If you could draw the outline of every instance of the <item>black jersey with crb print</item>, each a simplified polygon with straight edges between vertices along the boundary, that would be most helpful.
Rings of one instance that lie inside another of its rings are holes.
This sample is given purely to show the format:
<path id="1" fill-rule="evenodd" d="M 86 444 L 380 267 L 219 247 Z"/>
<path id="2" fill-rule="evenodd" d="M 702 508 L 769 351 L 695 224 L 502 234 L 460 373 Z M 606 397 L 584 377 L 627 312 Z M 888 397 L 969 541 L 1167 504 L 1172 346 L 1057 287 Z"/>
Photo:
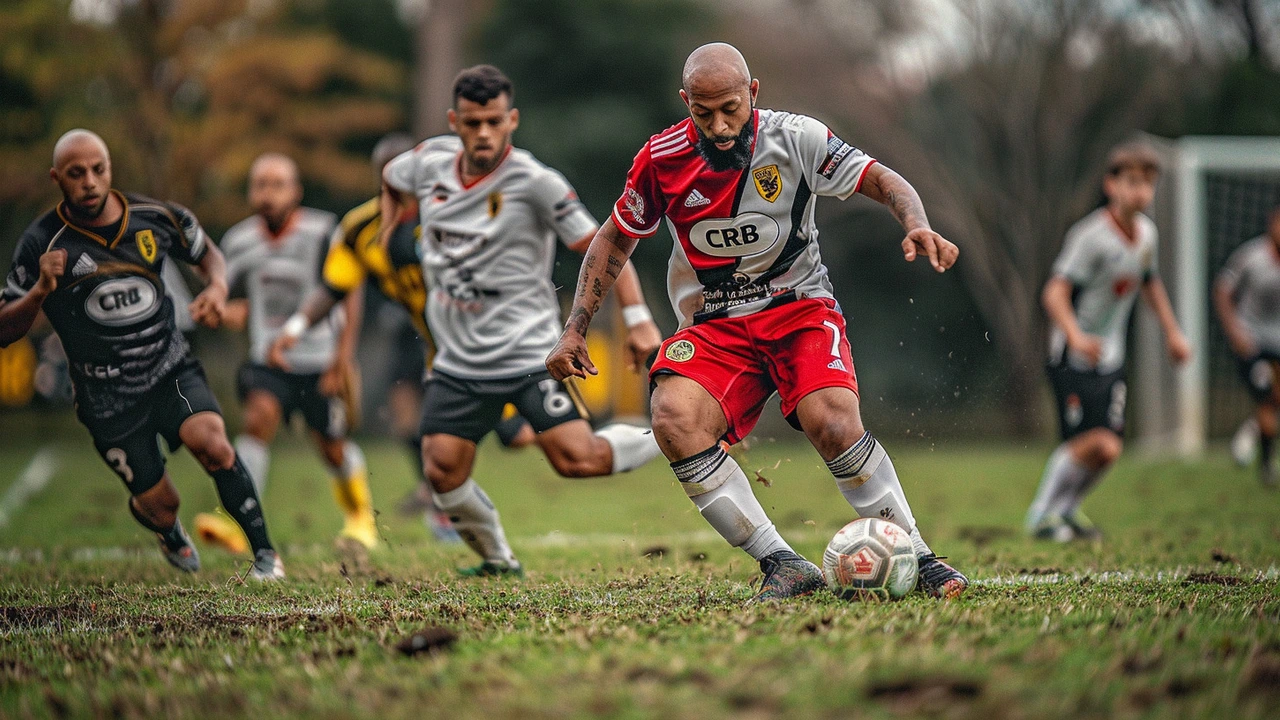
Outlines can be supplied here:
<path id="1" fill-rule="evenodd" d="M 39 278 L 39 257 L 49 250 L 64 249 L 68 255 L 56 290 L 44 300 L 43 310 L 60 337 L 69 361 L 79 415 L 86 421 L 108 420 L 126 411 L 176 367 L 189 351 L 175 323 L 174 309 L 160 276 L 164 261 L 170 255 L 190 264 L 198 263 L 208 248 L 208 238 L 192 213 L 181 206 L 138 196 L 118 194 L 125 208 L 120 224 L 99 229 L 73 224 L 63 203 L 31 223 L 19 242 L 3 293 L 5 301 L 18 300 L 35 286 Z"/>

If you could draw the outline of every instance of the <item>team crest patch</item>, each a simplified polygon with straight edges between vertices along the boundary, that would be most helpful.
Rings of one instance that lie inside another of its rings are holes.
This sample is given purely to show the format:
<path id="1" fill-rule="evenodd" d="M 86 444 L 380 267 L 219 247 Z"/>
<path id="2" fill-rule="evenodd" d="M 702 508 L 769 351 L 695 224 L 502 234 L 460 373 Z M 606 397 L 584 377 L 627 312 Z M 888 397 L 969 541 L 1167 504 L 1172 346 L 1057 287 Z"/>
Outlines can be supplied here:
<path id="1" fill-rule="evenodd" d="M 149 264 L 154 263 L 157 255 L 157 245 L 153 233 L 151 229 L 144 229 L 136 233 L 135 238 L 138 250 L 144 260 Z"/>
<path id="2" fill-rule="evenodd" d="M 780 196 L 782 189 L 782 183 L 777 165 L 770 165 L 756 169 L 752 173 L 756 188 L 762 198 L 772 203 Z"/>
<path id="3" fill-rule="evenodd" d="M 692 342 L 685 340 L 679 340 L 668 346 L 664 354 L 666 358 L 674 362 L 682 363 L 692 359 L 695 353 L 695 347 Z"/>
<path id="4" fill-rule="evenodd" d="M 627 209 L 635 222 L 642 225 L 644 224 L 644 216 L 645 208 L 643 199 L 635 189 L 631 188 L 627 188 L 625 204 Z"/>
<path id="5" fill-rule="evenodd" d="M 496 217 L 501 210 L 503 201 L 501 192 L 496 191 L 489 194 L 488 199 L 488 213 L 490 218 Z"/>

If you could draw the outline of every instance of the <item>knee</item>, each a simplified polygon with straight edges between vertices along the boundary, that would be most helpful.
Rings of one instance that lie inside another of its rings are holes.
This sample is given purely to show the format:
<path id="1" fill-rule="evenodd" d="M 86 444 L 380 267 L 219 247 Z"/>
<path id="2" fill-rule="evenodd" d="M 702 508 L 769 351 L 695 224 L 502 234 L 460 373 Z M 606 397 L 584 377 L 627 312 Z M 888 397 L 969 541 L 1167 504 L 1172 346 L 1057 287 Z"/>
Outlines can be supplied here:
<path id="1" fill-rule="evenodd" d="M 132 496 L 131 501 L 134 507 L 140 514 L 159 527 L 170 527 L 175 522 L 180 503 L 179 497 L 175 489 L 167 478 L 163 478 L 156 486 L 138 495 Z"/>
<path id="2" fill-rule="evenodd" d="M 320 449 L 323 456 L 324 460 L 329 467 L 334 469 L 341 468 L 345 458 L 344 453 L 345 441 L 339 440 L 325 440 L 320 443 Z"/>
<path id="3" fill-rule="evenodd" d="M 243 411 L 244 431 L 249 434 L 267 443 L 271 442 L 282 418 L 282 411 L 275 399 L 260 393 L 252 393 L 246 401 Z"/>
<path id="4" fill-rule="evenodd" d="M 1084 464 L 1093 469 L 1100 469 L 1108 466 L 1115 462 L 1121 454 L 1123 449 L 1123 441 L 1117 434 L 1107 431 L 1099 430 L 1088 441 L 1083 457 Z"/>
<path id="5" fill-rule="evenodd" d="M 818 391 L 804 398 L 795 413 L 806 436 L 824 458 L 833 458 L 847 450 L 861 438 L 866 431 L 861 421 L 857 405 L 851 402 L 852 392 L 846 398 L 843 393 Z"/>
<path id="6" fill-rule="evenodd" d="M 230 469 L 234 465 L 236 457 L 235 450 L 223 432 L 206 439 L 201 443 L 189 447 L 193 455 L 206 471 L 213 472 Z"/>
<path id="7" fill-rule="evenodd" d="M 664 396 L 655 394 L 651 409 L 651 425 L 655 438 L 666 453 L 668 448 L 683 446 L 691 438 L 705 433 L 705 428 L 698 421 L 698 416 L 685 405 Z"/>

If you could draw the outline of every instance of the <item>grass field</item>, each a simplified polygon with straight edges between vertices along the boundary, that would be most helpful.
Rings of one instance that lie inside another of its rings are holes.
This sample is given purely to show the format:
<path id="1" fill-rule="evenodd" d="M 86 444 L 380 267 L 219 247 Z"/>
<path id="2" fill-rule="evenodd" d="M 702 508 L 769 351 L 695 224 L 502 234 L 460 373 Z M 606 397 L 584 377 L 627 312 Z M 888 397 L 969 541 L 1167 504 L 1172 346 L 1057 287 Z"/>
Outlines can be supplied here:
<path id="1" fill-rule="evenodd" d="M 498 504 L 514 546 L 530 573 L 525 580 L 455 580 L 452 568 L 473 562 L 464 548 L 435 545 L 419 520 L 397 516 L 391 507 L 411 483 L 408 459 L 396 445 L 367 445 L 385 547 L 366 558 L 337 556 L 331 541 L 340 521 L 318 461 L 301 444 L 279 446 L 264 506 L 291 578 L 269 587 L 239 581 L 246 562 L 206 548 L 199 576 L 177 576 L 125 509 L 125 492 L 80 436 L 46 447 L 51 480 L 20 503 L 20 491 L 3 495 L 8 522 L 0 529 L 0 716 L 216 717 L 220 715 L 497 718 L 614 716 L 676 718 L 906 716 L 1021 718 L 1099 716 L 1275 717 L 1280 701 L 1280 494 L 1267 492 L 1220 452 L 1197 464 L 1125 459 L 1086 506 L 1108 533 L 1105 543 L 1065 547 L 1031 543 L 1017 532 L 1048 447 L 890 447 L 927 538 L 976 582 L 962 600 L 943 604 L 918 595 L 890 604 L 847 604 L 825 595 L 769 607 L 744 607 L 759 576 L 753 562 L 712 535 L 660 461 L 623 477 L 573 482 L 556 477 L 538 453 L 484 447 L 475 475 Z M 851 515 L 817 456 L 805 446 L 762 442 L 742 456 L 742 466 L 769 479 L 755 489 L 788 540 L 812 559 Z M 183 520 L 214 505 L 213 485 L 184 453 L 170 464 L 184 499 Z M 0 449 L 0 491 L 27 473 L 38 445 L 8 441 Z M 456 633 L 453 646 L 407 657 L 396 643 L 430 625 Z"/>

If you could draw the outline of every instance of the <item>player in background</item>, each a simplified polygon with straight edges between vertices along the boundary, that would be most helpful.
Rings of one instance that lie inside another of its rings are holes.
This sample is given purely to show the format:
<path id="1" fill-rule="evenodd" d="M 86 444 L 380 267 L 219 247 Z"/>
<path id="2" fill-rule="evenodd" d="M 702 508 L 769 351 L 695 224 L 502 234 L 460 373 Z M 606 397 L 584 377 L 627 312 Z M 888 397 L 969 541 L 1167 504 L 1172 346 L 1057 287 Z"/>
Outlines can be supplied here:
<path id="1" fill-rule="evenodd" d="M 537 442 L 555 470 L 565 477 L 588 477 L 628 471 L 657 456 L 658 448 L 649 429 L 614 423 L 593 432 L 574 396 L 574 388 L 548 376 L 542 361 L 557 341 L 560 311 L 551 277 L 557 239 L 580 253 L 595 234 L 597 224 L 562 175 L 510 144 L 519 121 L 510 80 L 495 67 L 483 65 L 463 70 L 455 80 L 449 124 L 458 137 L 433 139 L 394 159 L 384 170 L 385 218 L 394 218 L 412 197 L 418 202 L 422 234 L 420 248 L 428 292 L 426 318 L 438 350 L 426 385 L 421 426 L 424 465 L 438 505 L 447 512 L 466 543 L 483 559 L 463 575 L 519 574 L 523 571 L 508 543 L 493 503 L 471 476 L 478 441 L 499 422 L 505 404 L 512 403 L 538 434 Z M 619 293 L 634 365 L 641 365 L 660 343 L 661 337 L 648 312 L 634 268 L 620 266 Z M 392 221 L 384 219 L 384 237 Z"/>
<path id="2" fill-rule="evenodd" d="M 1242 244 L 1232 253 L 1218 274 L 1213 295 L 1215 309 L 1233 353 L 1237 356 L 1240 372 L 1256 404 L 1252 426 L 1241 431 L 1251 440 L 1257 439 L 1259 480 L 1267 487 L 1275 487 L 1277 482 L 1274 454 L 1275 439 L 1280 430 L 1277 412 L 1280 408 L 1280 389 L 1275 381 L 1277 371 L 1280 367 L 1280 205 L 1270 214 L 1266 233 Z M 1253 454 L 1236 451 L 1238 440 L 1233 442 L 1233 454 L 1247 456 Z"/>
<path id="3" fill-rule="evenodd" d="M 1153 200 L 1160 162 L 1152 149 L 1138 142 L 1116 147 L 1109 156 L 1103 187 L 1107 203 L 1070 227 L 1041 298 L 1051 324 L 1048 372 L 1058 407 L 1062 441 L 1047 462 L 1037 494 L 1026 515 L 1026 531 L 1038 538 L 1067 542 L 1074 539 L 1097 539 L 1101 534 L 1079 508 L 1084 498 L 1099 482 L 1122 452 L 1127 392 L 1125 380 L 1126 338 L 1131 313 L 1140 292 L 1155 313 L 1165 336 L 1167 353 L 1177 365 L 1191 358 L 1191 349 L 1176 321 L 1164 286 L 1157 274 L 1157 230 L 1152 220 L 1143 213 Z"/>
<path id="4" fill-rule="evenodd" d="M 756 499 L 745 474 L 724 448 L 751 432 L 767 399 L 777 390 L 786 419 L 803 432 L 825 460 L 842 494 L 859 516 L 885 518 L 910 535 L 919 560 L 919 587 L 934 597 L 956 598 L 967 586 L 967 578 L 938 559 L 922 538 L 891 460 L 860 419 L 858 389 L 843 317 L 820 257 L 814 217 L 816 195 L 846 198 L 858 192 L 886 205 L 908 232 L 901 245 L 907 262 L 924 256 L 939 273 L 954 264 L 959 250 L 931 229 L 917 193 L 903 178 L 834 135 L 824 124 L 810 117 L 755 107 L 759 86 L 737 48 L 715 42 L 695 49 L 685 64 L 680 95 L 692 116 L 653 137 L 639 150 L 611 219 L 597 233 L 584 261 L 571 317 L 546 365 L 556 379 L 596 373 L 584 342 L 588 324 L 639 240 L 653 235 L 664 217 L 675 240 L 668 275 L 670 299 L 682 326 L 665 344 L 651 371 L 653 430 L 682 487 L 711 526 L 733 546 L 741 548 L 759 562 L 764 578 L 756 600 L 774 600 L 811 593 L 824 585 L 822 572 L 788 546 Z"/>
<path id="5" fill-rule="evenodd" d="M 237 330 L 249 327 L 250 357 L 238 373 L 238 389 L 243 408 L 244 431 L 234 441 L 261 493 L 266 485 L 270 461 L 269 447 L 279 428 L 295 411 L 301 412 L 325 464 L 331 472 L 334 497 L 346 517 L 340 535 L 371 549 L 379 543 L 364 455 L 347 434 L 358 413 L 358 382 L 352 363 L 359 326 L 362 295 L 349 294 L 342 311 L 336 311 L 301 335 L 298 344 L 284 355 L 282 367 L 268 366 L 268 352 L 278 335 L 292 331 L 284 326 L 309 294 L 321 285 L 320 275 L 337 219 L 330 213 L 301 206 L 302 188 L 297 165 L 287 156 L 269 152 L 255 159 L 249 173 L 249 203 L 256 214 L 230 228 L 222 240 L 232 292 L 246 298 L 228 303 L 226 325 Z"/>
<path id="6" fill-rule="evenodd" d="M 286 331 L 277 336 L 268 354 L 268 364 L 281 368 L 287 365 L 286 354 L 313 324 L 327 317 L 335 305 L 361 289 L 370 274 L 382 294 L 403 306 L 416 332 L 409 348 L 400 347 L 393 362 L 392 383 L 387 399 L 394 431 L 405 440 L 421 480 L 410 497 L 415 512 L 425 512 L 424 518 L 438 541 L 462 542 L 446 515 L 433 506 L 430 490 L 423 477 L 420 424 L 424 370 L 434 353 L 424 314 L 426 294 L 418 252 L 418 216 L 416 198 L 406 202 L 385 247 L 380 241 L 380 204 L 377 196 L 348 212 L 341 220 L 324 262 L 321 286 L 312 291 L 294 318 L 285 324 Z M 372 153 L 373 166 L 380 179 L 384 166 L 395 156 L 413 149 L 415 141 L 405 133 L 391 133 L 378 142 Z M 496 431 L 505 447 L 522 447 L 533 443 L 534 433 L 524 420 L 514 413 L 498 424 Z"/>
<path id="7" fill-rule="evenodd" d="M 62 340 L 74 384 L 77 417 L 88 429 L 99 454 L 125 484 L 131 496 L 128 508 L 140 524 L 157 534 L 164 557 L 181 571 L 197 572 L 200 558 L 178 518 L 179 496 L 166 471 L 156 435 L 164 436 L 171 450 L 183 444 L 213 478 L 222 505 L 246 535 L 255 553 L 250 576 L 264 581 L 284 577 L 283 565 L 271 544 L 256 489 L 226 435 L 224 422 L 199 362 L 193 358 L 175 323 L 174 308 L 161 275 L 169 257 L 194 265 L 207 285 L 188 308 L 194 321 L 213 328 L 221 322 L 228 290 L 225 261 L 190 211 L 179 206 L 113 190 L 109 149 L 97 134 L 79 129 L 64 134 L 55 145 L 50 175 L 62 192 L 63 201 L 32 223 L 20 239 L 0 302 L 0 345 L 6 346 L 25 335 L 42 309 Z"/>

